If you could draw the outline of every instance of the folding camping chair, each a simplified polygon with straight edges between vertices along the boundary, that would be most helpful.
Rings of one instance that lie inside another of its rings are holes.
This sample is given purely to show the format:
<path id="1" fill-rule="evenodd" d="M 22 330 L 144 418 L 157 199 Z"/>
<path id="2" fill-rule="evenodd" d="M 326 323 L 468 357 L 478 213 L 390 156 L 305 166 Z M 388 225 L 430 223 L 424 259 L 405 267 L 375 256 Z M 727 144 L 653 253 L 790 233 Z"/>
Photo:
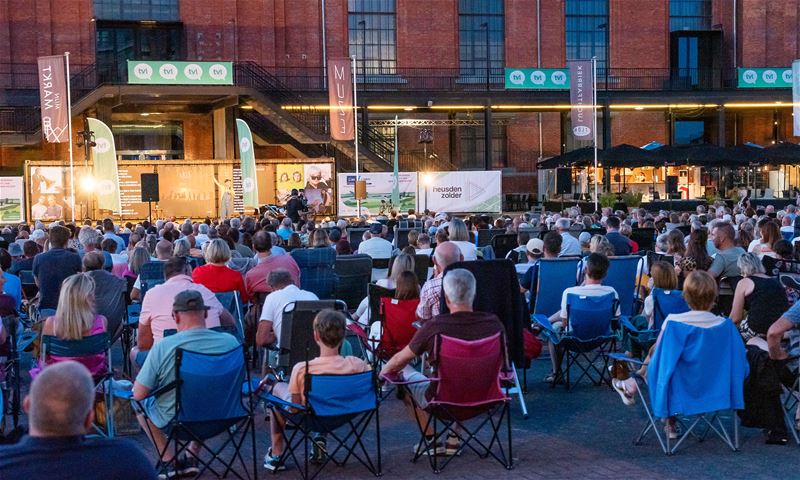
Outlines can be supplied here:
<path id="1" fill-rule="evenodd" d="M 244 341 L 244 325 L 243 323 L 244 315 L 242 303 L 238 291 L 229 291 L 227 292 L 217 292 L 215 295 L 225 309 L 230 313 L 234 320 L 234 328 L 229 331 L 234 334 L 242 344 Z"/>
<path id="2" fill-rule="evenodd" d="M 35 332 L 24 330 L 16 312 L 12 314 L 0 315 L 1 326 L 7 332 L 6 351 L 1 354 L 7 357 L 0 369 L 0 396 L 4 397 L 0 404 L 0 415 L 3 419 L 0 423 L 0 432 L 6 433 L 6 421 L 11 418 L 11 430 L 16 430 L 19 426 L 19 418 L 22 410 L 21 377 L 20 367 L 21 359 L 20 352 L 25 350 L 34 340 L 39 335 Z"/>
<path id="3" fill-rule="evenodd" d="M 631 339 L 641 346 L 643 354 L 646 354 L 649 349 L 656 340 L 666 317 L 671 314 L 676 314 L 688 312 L 691 309 L 683 298 L 680 290 L 666 290 L 658 288 L 654 288 L 651 293 L 653 300 L 653 328 L 638 330 L 631 322 L 629 318 L 624 316 L 620 319 L 623 332 L 631 336 Z"/>
<path id="4" fill-rule="evenodd" d="M 517 247 L 517 235 L 511 234 L 499 234 L 491 237 L 490 244 L 494 251 L 496 258 L 506 258 L 508 253 L 512 250 Z"/>
<path id="5" fill-rule="evenodd" d="M 290 254 L 297 264 L 300 270 L 300 288 L 314 293 L 321 299 L 329 299 L 333 297 L 335 286 L 337 280 L 334 270 L 334 265 L 336 258 L 336 253 L 334 249 L 330 248 L 306 248 L 302 249 L 295 249 Z"/>
<path id="6" fill-rule="evenodd" d="M 330 375 L 305 374 L 305 405 L 289 403 L 268 393 L 260 395 L 273 410 L 273 414 L 279 415 L 285 419 L 287 428 L 283 431 L 285 447 L 278 464 L 283 466 L 289 458 L 293 459 L 303 479 L 314 479 L 330 462 L 343 467 L 352 456 L 376 477 L 382 475 L 381 456 L 380 427 L 378 410 L 379 406 L 375 377 L 372 371 L 348 375 Z M 325 459 L 312 475 L 309 469 L 309 445 L 318 434 L 333 440 L 334 445 L 326 445 L 328 452 Z M 364 438 L 368 427 L 373 420 L 375 425 L 375 463 L 369 453 Z M 298 457 L 297 448 L 302 449 L 302 460 Z"/>
<path id="7" fill-rule="evenodd" d="M 43 335 L 41 339 L 40 352 L 40 361 L 42 365 L 46 365 L 47 358 L 51 355 L 61 357 L 66 357 L 80 362 L 80 358 L 105 353 L 107 361 L 107 369 L 105 373 L 95 376 L 94 380 L 98 394 L 102 394 L 105 405 L 105 427 L 96 422 L 92 426 L 98 436 L 110 438 L 115 437 L 113 409 L 113 400 L 114 396 L 127 397 L 127 392 L 115 392 L 113 385 L 113 372 L 111 366 L 110 336 L 106 332 L 85 337 L 79 340 L 64 340 L 55 336 Z"/>
<path id="8" fill-rule="evenodd" d="M 131 303 L 126 306 L 126 314 L 123 320 L 121 340 L 123 368 L 123 372 L 126 376 L 131 377 L 133 372 L 130 357 L 130 352 L 134 345 L 135 336 L 134 331 L 138 329 L 138 325 L 141 312 L 141 303 Z"/>
<path id="9" fill-rule="evenodd" d="M 571 367 L 576 366 L 582 371 L 575 382 L 576 386 L 585 377 L 599 387 L 603 382 L 611 385 L 607 374 L 609 359 L 608 355 L 615 347 L 616 337 L 612 330 L 612 322 L 616 317 L 618 302 L 611 293 L 600 296 L 588 296 L 569 293 L 567 298 L 568 330 L 558 333 L 545 315 L 533 315 L 534 321 L 541 325 L 546 336 L 556 347 L 556 351 L 565 353 L 566 365 L 554 377 L 551 387 L 555 386 L 561 379 L 565 379 L 567 391 L 571 388 Z M 602 367 L 597 367 L 598 360 L 602 360 Z"/>
<path id="10" fill-rule="evenodd" d="M 175 380 L 151 392 L 147 398 L 157 398 L 163 395 L 175 395 L 175 407 L 174 416 L 162 430 L 167 434 L 167 440 L 163 451 L 156 452 L 159 460 L 167 449 L 174 449 L 173 461 L 161 465 L 161 474 L 184 453 L 194 456 L 202 467 L 195 478 L 199 478 L 207 469 L 219 478 L 230 473 L 240 479 L 251 478 L 245 458 L 252 459 L 253 478 L 257 478 L 255 435 L 251 383 L 242 346 L 226 352 L 218 354 L 207 354 L 177 348 L 175 354 Z M 200 444 L 200 452 L 207 452 L 213 456 L 207 461 L 200 455 L 195 456 L 188 448 L 191 441 Z M 252 450 L 249 457 L 243 455 L 242 450 L 249 434 Z M 224 434 L 224 440 L 215 448 L 207 441 Z M 143 401 L 134 400 L 137 410 L 147 418 L 147 411 L 142 405 Z M 230 460 L 225 461 L 222 456 L 230 447 L 234 448 Z M 225 470 L 220 472 L 214 468 L 217 461 Z"/>
<path id="11" fill-rule="evenodd" d="M 355 255 L 337 255 L 334 265 L 334 270 L 338 280 L 336 284 L 334 297 L 343 301 L 347 304 L 348 308 L 356 308 L 363 298 L 367 296 L 367 286 L 370 282 L 372 273 L 372 259 L 368 255 L 362 254 Z"/>
<path id="12" fill-rule="evenodd" d="M 164 270 L 165 262 L 157 261 L 150 261 L 143 264 L 140 268 L 139 276 L 140 280 L 140 291 L 141 293 L 140 298 L 144 298 L 147 290 L 155 286 L 165 282 Z"/>
<path id="13" fill-rule="evenodd" d="M 512 372 L 508 370 L 503 334 L 498 333 L 489 337 L 472 341 L 468 341 L 442 335 L 437 335 L 431 360 L 435 368 L 434 376 L 428 379 L 407 381 L 394 376 L 385 378 L 388 382 L 403 386 L 414 405 L 414 410 L 421 436 L 412 461 L 416 462 L 422 455 L 427 455 L 434 473 L 439 473 L 455 458 L 468 448 L 482 458 L 491 456 L 509 470 L 513 468 L 510 407 L 510 398 L 502 391 L 501 384 Z M 445 444 L 445 438 L 456 436 L 459 441 L 458 450 L 441 462 L 441 445 Z M 425 390 L 433 390 L 433 397 L 426 403 L 412 393 L 411 385 L 417 385 L 416 390 L 422 391 L 420 397 L 425 397 Z M 504 419 L 506 424 L 507 443 L 505 449 L 499 435 Z M 492 432 L 488 442 L 478 436 L 487 424 Z M 428 414 L 428 419 L 424 424 L 417 411 L 423 408 Z M 472 429 L 466 422 L 481 416 Z M 426 432 L 432 432 L 432 438 L 426 437 Z M 430 381 L 432 385 L 427 389 L 423 389 Z"/>
<path id="14" fill-rule="evenodd" d="M 637 391 L 647 417 L 647 422 L 634 442 L 638 446 L 647 434 L 653 431 L 665 455 L 673 455 L 681 444 L 692 435 L 702 442 L 711 431 L 735 452 L 739 447 L 737 410 L 744 409 L 744 381 L 749 372 L 744 345 L 737 329 L 728 318 L 721 323 L 708 329 L 677 322 L 667 322 L 662 331 L 661 338 L 648 367 L 646 380 L 634 372 L 643 362 L 618 354 L 610 354 L 611 359 L 630 362 L 632 375 L 638 386 Z M 672 417 L 681 428 L 682 432 L 676 442 L 660 431 L 657 420 Z M 733 439 L 729 434 L 721 418 L 722 414 L 728 411 L 733 425 Z M 646 401 L 644 394 L 645 384 L 650 402 Z"/>
<path id="15" fill-rule="evenodd" d="M 280 346 L 276 366 L 288 375 L 296 364 L 320 355 L 319 347 L 313 339 L 313 320 L 319 312 L 325 309 L 334 309 L 340 311 L 346 311 L 346 305 L 340 300 L 320 300 L 318 301 L 299 301 L 290 303 L 283 309 L 282 322 L 279 342 Z"/>
<path id="16" fill-rule="evenodd" d="M 371 339 L 361 326 L 355 322 L 347 327 L 356 333 L 367 351 L 371 353 L 373 368 L 378 371 L 381 365 L 408 345 L 417 330 L 413 325 L 416 320 L 416 309 L 419 303 L 419 299 L 405 300 L 400 300 L 388 297 L 380 297 L 379 307 L 380 337 Z"/>
<path id="17" fill-rule="evenodd" d="M 603 281 L 603 285 L 611 286 L 615 289 L 618 295 L 620 312 L 621 315 L 630 317 L 638 313 L 640 305 L 639 292 L 641 284 L 641 278 L 639 274 L 642 269 L 640 266 L 643 261 L 642 257 L 635 255 L 612 257 L 609 260 L 609 267 L 607 276 Z"/>
<path id="18" fill-rule="evenodd" d="M 651 250 L 655 247 L 656 232 L 655 228 L 647 228 L 642 227 L 638 228 L 632 229 L 631 240 L 635 241 L 639 248 L 638 252 L 643 252 Z"/>

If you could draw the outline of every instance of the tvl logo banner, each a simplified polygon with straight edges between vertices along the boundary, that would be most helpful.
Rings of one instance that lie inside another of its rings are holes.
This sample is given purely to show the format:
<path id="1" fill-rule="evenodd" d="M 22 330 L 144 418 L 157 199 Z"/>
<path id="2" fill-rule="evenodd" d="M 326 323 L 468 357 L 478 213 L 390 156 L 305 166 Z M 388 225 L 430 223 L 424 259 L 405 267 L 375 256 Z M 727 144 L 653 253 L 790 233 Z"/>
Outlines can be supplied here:
<path id="1" fill-rule="evenodd" d="M 128 84 L 173 84 L 196 85 L 233 85 L 233 69 L 232 62 L 195 62 L 161 61 L 144 61 L 128 60 Z"/>

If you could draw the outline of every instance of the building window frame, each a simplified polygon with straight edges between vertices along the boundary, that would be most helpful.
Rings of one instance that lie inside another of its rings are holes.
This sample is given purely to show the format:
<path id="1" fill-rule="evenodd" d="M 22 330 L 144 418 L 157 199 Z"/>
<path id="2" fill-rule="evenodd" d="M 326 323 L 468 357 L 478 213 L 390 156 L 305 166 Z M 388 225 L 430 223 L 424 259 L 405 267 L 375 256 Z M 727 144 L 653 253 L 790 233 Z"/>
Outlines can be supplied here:
<path id="1" fill-rule="evenodd" d="M 711 28 L 712 14 L 712 4 L 711 0 L 670 0 L 669 4 L 670 24 L 670 31 L 695 30 L 707 30 Z"/>
<path id="2" fill-rule="evenodd" d="M 596 57 L 598 76 L 608 66 L 609 0 L 565 0 L 564 6 L 565 12 L 565 34 L 566 56 L 567 60 L 584 60 Z"/>
<path id="3" fill-rule="evenodd" d="M 505 12 L 503 0 L 459 0 L 459 68 L 461 77 L 474 77 L 488 81 L 487 77 L 502 76 L 505 62 Z"/>
<path id="4" fill-rule="evenodd" d="M 170 21 L 174 22 L 180 20 L 180 9 L 179 0 L 93 0 L 94 15 L 97 20 L 130 21 Z"/>
<path id="5" fill-rule="evenodd" d="M 348 0 L 348 20 L 349 54 L 356 57 L 357 75 L 364 77 L 396 74 L 397 62 L 396 5 L 396 0 Z"/>

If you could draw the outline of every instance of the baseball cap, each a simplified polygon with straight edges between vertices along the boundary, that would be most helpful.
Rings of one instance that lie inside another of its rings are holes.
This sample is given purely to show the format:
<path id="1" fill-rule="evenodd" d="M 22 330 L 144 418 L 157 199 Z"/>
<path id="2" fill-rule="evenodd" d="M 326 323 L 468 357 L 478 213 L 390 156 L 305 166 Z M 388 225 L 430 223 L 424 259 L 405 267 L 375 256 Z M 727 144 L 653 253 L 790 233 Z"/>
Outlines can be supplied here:
<path id="1" fill-rule="evenodd" d="M 538 254 L 543 253 L 544 242 L 538 238 L 533 238 L 528 241 L 526 245 L 526 250 L 531 253 Z"/>
<path id="2" fill-rule="evenodd" d="M 9 244 L 8 249 L 9 254 L 13 257 L 18 257 L 23 255 L 23 251 L 21 246 L 19 243 L 13 242 Z"/>
<path id="3" fill-rule="evenodd" d="M 581 232 L 579 236 L 579 242 L 584 243 L 588 243 L 591 239 L 591 234 L 588 232 Z"/>
<path id="4" fill-rule="evenodd" d="M 379 223 L 374 223 L 370 226 L 369 231 L 372 234 L 381 234 L 383 226 Z"/>
<path id="5" fill-rule="evenodd" d="M 172 309 L 176 312 L 196 311 L 203 310 L 207 310 L 211 307 L 206 306 L 203 300 L 201 293 L 195 290 L 186 290 L 177 294 L 174 300 Z"/>

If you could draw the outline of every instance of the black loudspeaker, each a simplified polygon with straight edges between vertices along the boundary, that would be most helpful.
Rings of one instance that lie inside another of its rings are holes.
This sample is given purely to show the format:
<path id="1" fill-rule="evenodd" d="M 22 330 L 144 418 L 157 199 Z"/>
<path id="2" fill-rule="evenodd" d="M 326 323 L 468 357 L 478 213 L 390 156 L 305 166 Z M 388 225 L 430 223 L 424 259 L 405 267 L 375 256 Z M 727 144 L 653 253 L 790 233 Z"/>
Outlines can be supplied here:
<path id="1" fill-rule="evenodd" d="M 671 193 L 677 193 L 678 191 L 678 177 L 676 176 L 667 176 L 666 179 L 666 191 L 668 194 Z"/>
<path id="2" fill-rule="evenodd" d="M 572 182 L 571 169 L 567 168 L 557 168 L 557 194 L 570 194 L 572 191 Z"/>
<path id="3" fill-rule="evenodd" d="M 154 173 L 141 173 L 141 202 L 159 202 L 159 191 L 158 174 Z"/>

